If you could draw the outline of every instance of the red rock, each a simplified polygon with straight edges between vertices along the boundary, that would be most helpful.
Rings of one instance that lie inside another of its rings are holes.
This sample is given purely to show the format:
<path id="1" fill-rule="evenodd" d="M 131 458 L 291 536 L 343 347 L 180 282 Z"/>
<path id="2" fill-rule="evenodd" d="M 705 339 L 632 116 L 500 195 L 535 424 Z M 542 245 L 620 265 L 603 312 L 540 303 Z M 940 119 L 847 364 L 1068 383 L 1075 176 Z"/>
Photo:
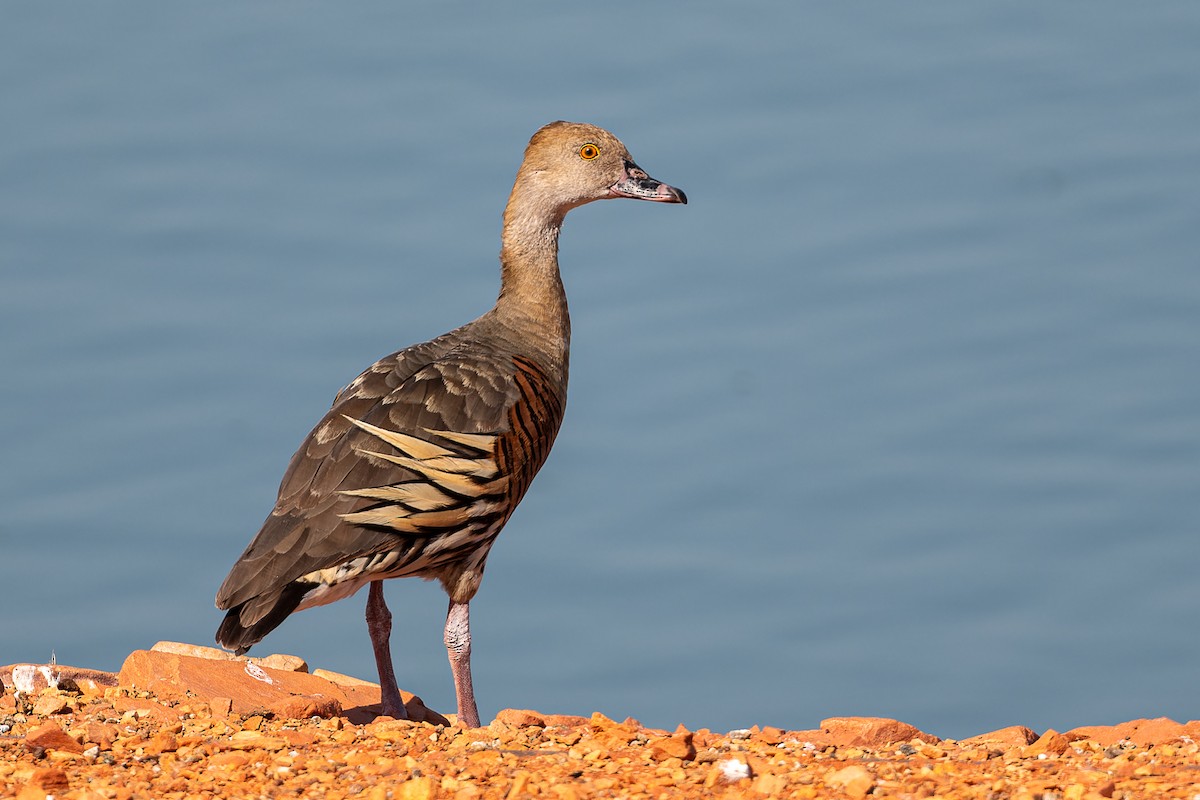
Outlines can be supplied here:
<path id="1" fill-rule="evenodd" d="M 29 731 L 24 738 L 24 744 L 29 749 L 40 748 L 75 753 L 83 753 L 83 746 L 67 733 L 56 723 L 51 721 L 35 729 Z"/>
<path id="2" fill-rule="evenodd" d="M 515 727 L 545 727 L 546 721 L 544 717 L 536 712 L 527 710 L 511 709 L 503 709 L 497 714 L 496 719 L 508 725 Z"/>
<path id="3" fill-rule="evenodd" d="M 389 717 L 377 717 L 374 721 L 364 727 L 363 731 L 378 740 L 395 742 L 407 739 L 411 736 L 414 723 L 407 720 L 396 720 Z M 508 726 L 502 726 L 507 730 Z"/>
<path id="4" fill-rule="evenodd" d="M 147 690 L 162 698 L 184 698 L 188 693 L 212 704 L 219 698 L 229 698 L 232 711 L 241 714 L 280 709 L 289 713 L 303 712 L 310 701 L 317 710 L 328 710 L 335 701 L 353 722 L 365 722 L 377 715 L 379 700 L 378 685 L 339 685 L 321 677 L 307 673 L 277 670 L 240 659 L 224 660 L 200 658 L 158 651 L 134 651 L 126 660 L 118 676 L 120 686 Z M 419 698 L 407 692 L 401 692 L 410 719 L 448 725 L 446 718 L 426 708 Z M 297 697 L 309 699 L 296 702 Z"/>
<path id="5" fill-rule="evenodd" d="M 875 785 L 875 776 L 863 766 L 857 765 L 851 765 L 833 772 L 825 777 L 825 784 L 831 788 L 840 789 L 851 797 L 865 797 Z"/>
<path id="6" fill-rule="evenodd" d="M 32 713 L 37 716 L 49 716 L 70 710 L 69 698 L 55 689 L 49 689 L 44 691 L 34 704 Z"/>
<path id="7" fill-rule="evenodd" d="M 309 673 L 309 667 L 306 661 L 297 656 L 284 654 L 272 654 L 262 658 L 251 658 L 249 660 L 264 667 L 286 671 L 302 672 Z"/>
<path id="8" fill-rule="evenodd" d="M 637 739 L 637 731 L 630 731 L 622 726 L 605 731 L 596 733 L 593 739 L 597 745 L 609 751 L 618 750 L 628 747 L 631 743 Z"/>
<path id="9" fill-rule="evenodd" d="M 271 705 L 269 710 L 278 717 L 290 719 L 309 719 L 313 717 L 329 718 L 340 715 L 342 711 L 341 702 L 336 698 L 321 698 L 309 696 L 294 696 Z"/>
<path id="10" fill-rule="evenodd" d="M 1036 756 L 1044 753 L 1060 755 L 1070 748 L 1070 738 L 1049 728 L 1034 742 L 1028 748 L 1025 752 L 1027 756 Z"/>
<path id="11" fill-rule="evenodd" d="M 766 744 L 775 745 L 783 741 L 786 735 L 785 731 L 779 728 L 771 726 L 765 726 L 760 730 L 753 733 L 751 738 Z"/>
<path id="12" fill-rule="evenodd" d="M 1116 731 L 1116 726 L 1080 726 L 1069 730 L 1063 734 L 1071 741 L 1086 740 L 1107 748 L 1124 737 Z"/>
<path id="13" fill-rule="evenodd" d="M 233 660 L 237 658 L 232 652 L 212 647 L 172 641 L 159 641 L 150 650 L 155 652 L 169 653 L 213 660 Z"/>
<path id="14" fill-rule="evenodd" d="M 940 743 L 939 737 L 924 733 L 912 725 L 891 719 L 867 717 L 840 717 L 826 719 L 821 722 L 821 730 L 837 745 L 844 746 L 875 747 L 909 741 L 915 738 L 930 743 Z"/>
<path id="15" fill-rule="evenodd" d="M 282 729 L 279 733 L 289 746 L 296 747 L 308 746 L 316 743 L 318 737 L 312 730 L 306 729 L 293 730 L 289 729 Z"/>
<path id="16" fill-rule="evenodd" d="M 1024 746 L 1030 745 L 1039 738 L 1035 732 L 1025 726 L 1011 726 L 961 740 L 962 745 L 973 746 L 990 744 L 1001 747 Z"/>
<path id="17" fill-rule="evenodd" d="M 242 660 L 232 653 L 218 648 L 171 641 L 161 641 L 152 646 L 151 651 L 216 660 Z M 283 654 L 271 654 L 263 657 L 250 657 L 245 660 L 263 667 L 288 671 L 309 672 L 308 664 L 298 656 Z"/>
<path id="18" fill-rule="evenodd" d="M 787 784 L 787 779 L 781 775 L 771 774 L 762 774 L 753 779 L 751 786 L 751 790 L 765 796 L 774 797 L 778 797 L 786 790 Z"/>
<path id="19" fill-rule="evenodd" d="M 590 724 L 594 729 L 599 730 L 610 728 L 619 725 L 615 721 L 607 717 L 600 712 L 594 712 L 589 719 Z"/>
<path id="20" fill-rule="evenodd" d="M 1078 727 L 1066 732 L 1066 736 L 1071 740 L 1086 739 L 1104 747 L 1108 747 L 1132 736 L 1139 726 L 1148 720 L 1140 719 L 1121 723 L 1117 725 L 1085 726 Z"/>
<path id="21" fill-rule="evenodd" d="M 363 686 L 371 687 L 377 685 L 370 681 L 355 677 L 322 669 L 318 669 L 311 671 L 313 675 L 327 680 L 338 685 Z"/>
<path id="22" fill-rule="evenodd" d="M 182 717 L 181 713 L 153 700 L 146 698 L 121 696 L 113 699 L 113 706 L 115 711 L 122 715 L 133 710 L 138 717 L 151 717 L 160 722 L 176 722 Z"/>
<path id="23" fill-rule="evenodd" d="M 787 738 L 806 743 L 819 747 L 824 747 L 835 743 L 832 736 L 823 730 L 798 730 L 786 732 Z"/>
<path id="24" fill-rule="evenodd" d="M 598 712 L 594 712 L 589 722 L 594 733 L 595 741 L 601 746 L 608 749 L 619 749 L 627 746 L 638 736 L 639 728 L 625 722 L 618 723 Z"/>
<path id="25" fill-rule="evenodd" d="M 175 752 L 178 748 L 178 742 L 174 734 L 169 731 L 161 731 L 150 738 L 143 746 L 143 752 L 148 755 L 160 755 L 165 752 Z"/>
<path id="26" fill-rule="evenodd" d="M 85 742 L 98 746 L 102 751 L 111 749 L 113 742 L 121 735 L 116 725 L 92 721 L 88 723 L 84 730 Z"/>
<path id="27" fill-rule="evenodd" d="M 55 794 L 68 791 L 70 787 L 68 776 L 63 770 L 56 768 L 43 768 L 34 770 L 28 781 L 28 785 L 38 788 L 50 794 Z"/>
<path id="28" fill-rule="evenodd" d="M 696 756 L 696 750 L 693 744 L 693 734 L 689 731 L 683 730 L 672 735 L 651 739 L 647 744 L 651 757 L 658 761 L 662 761 L 671 758 L 677 758 L 686 761 L 694 760 Z"/>
<path id="29" fill-rule="evenodd" d="M 1188 734 L 1188 727 L 1167 717 L 1153 719 L 1142 721 L 1128 738 L 1135 744 L 1143 746 L 1159 745 L 1177 741 Z"/>
<path id="30" fill-rule="evenodd" d="M 280 750 L 287 746 L 286 740 L 280 737 L 268 736 L 255 730 L 244 730 L 232 734 L 226 744 L 230 748 L 238 750 L 251 750 L 255 749 Z"/>
<path id="31" fill-rule="evenodd" d="M 559 714 L 544 714 L 543 717 L 546 726 L 565 727 L 571 728 L 589 724 L 589 719 L 585 717 L 575 715 Z"/>
<path id="32" fill-rule="evenodd" d="M 437 786 L 431 776 L 418 776 L 410 779 L 396 786 L 393 791 L 393 797 L 397 800 L 433 800 L 437 795 Z"/>
<path id="33" fill-rule="evenodd" d="M 249 763 L 251 757 L 242 752 L 230 750 L 216 753 L 208 758 L 209 765 L 221 768 L 234 768 L 244 766 Z"/>

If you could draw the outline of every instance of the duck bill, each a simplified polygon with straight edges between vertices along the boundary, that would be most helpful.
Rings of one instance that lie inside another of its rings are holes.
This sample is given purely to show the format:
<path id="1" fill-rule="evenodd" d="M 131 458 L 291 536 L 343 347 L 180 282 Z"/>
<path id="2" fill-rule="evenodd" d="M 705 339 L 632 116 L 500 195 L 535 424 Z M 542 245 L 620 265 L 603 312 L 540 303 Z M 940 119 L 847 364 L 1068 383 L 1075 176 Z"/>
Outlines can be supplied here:
<path id="1" fill-rule="evenodd" d="M 631 161 L 626 161 L 622 178 L 609 187 L 609 195 L 614 198 L 619 197 L 659 202 L 687 204 L 687 198 L 683 191 L 654 179 Z"/>

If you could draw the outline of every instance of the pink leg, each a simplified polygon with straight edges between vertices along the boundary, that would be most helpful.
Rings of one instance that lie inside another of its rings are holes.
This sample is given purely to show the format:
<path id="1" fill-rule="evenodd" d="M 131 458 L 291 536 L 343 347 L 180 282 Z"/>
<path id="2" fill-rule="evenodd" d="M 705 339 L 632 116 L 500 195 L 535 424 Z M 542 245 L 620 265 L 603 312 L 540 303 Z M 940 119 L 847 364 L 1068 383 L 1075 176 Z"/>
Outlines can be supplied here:
<path id="1" fill-rule="evenodd" d="M 366 612 L 366 621 L 372 641 L 380 682 L 382 714 L 397 719 L 409 719 L 401 698 L 394 673 L 390 652 L 390 637 L 392 616 L 385 603 L 383 594 L 382 581 L 374 581 L 370 583 Z"/>
<path id="2" fill-rule="evenodd" d="M 457 603 L 451 600 L 448 611 L 444 637 L 455 685 L 458 709 L 458 721 L 466 727 L 471 728 L 481 727 L 472 685 L 470 664 L 471 644 L 469 625 L 469 603 Z"/>

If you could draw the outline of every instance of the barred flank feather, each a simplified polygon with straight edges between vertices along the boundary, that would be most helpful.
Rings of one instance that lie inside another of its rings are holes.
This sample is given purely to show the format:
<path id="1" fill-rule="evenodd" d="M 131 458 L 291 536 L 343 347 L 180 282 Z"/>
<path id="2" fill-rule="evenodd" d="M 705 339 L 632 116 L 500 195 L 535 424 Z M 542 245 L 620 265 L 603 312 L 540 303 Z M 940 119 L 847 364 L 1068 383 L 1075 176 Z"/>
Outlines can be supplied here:
<path id="1" fill-rule="evenodd" d="M 413 575 L 453 583 L 464 569 L 481 576 L 487 552 L 548 455 L 562 418 L 564 393 L 532 359 L 483 357 L 477 363 L 411 368 L 408 361 L 422 353 L 405 350 L 373 366 L 344 393 L 301 448 L 281 486 L 279 506 L 231 572 L 218 596 L 218 605 L 229 610 L 217 636 L 220 643 L 235 650 L 249 648 L 294 611 L 347 597 L 372 580 Z M 506 386 L 506 390 L 479 393 L 492 402 L 474 405 L 475 420 L 463 418 L 457 401 L 469 387 Z M 362 420 L 343 411 L 364 396 L 375 399 Z M 386 384 L 407 366 L 411 377 L 386 390 Z M 493 370 L 499 380 L 485 380 Z"/>
<path id="2" fill-rule="evenodd" d="M 483 316 L 434 340 L 409 347 L 375 363 L 343 389 L 294 455 L 283 478 L 274 508 L 216 593 L 217 608 L 228 611 L 216 634 L 219 644 L 242 653 L 263 638 L 292 612 L 344 598 L 370 582 L 367 616 L 379 672 L 383 713 L 405 716 L 388 651 L 390 619 L 379 580 L 411 576 L 440 580 L 451 601 L 444 633 L 464 725 L 479 724 L 470 679 L 469 602 L 478 589 L 490 548 L 549 454 L 563 418 L 567 385 L 570 324 L 557 258 L 559 232 L 566 212 L 592 200 L 619 197 L 685 204 L 683 192 L 654 180 L 638 168 L 621 142 L 605 130 L 585 124 L 557 122 L 541 128 L 530 141 L 505 211 L 501 255 L 501 290 L 495 306 Z"/>

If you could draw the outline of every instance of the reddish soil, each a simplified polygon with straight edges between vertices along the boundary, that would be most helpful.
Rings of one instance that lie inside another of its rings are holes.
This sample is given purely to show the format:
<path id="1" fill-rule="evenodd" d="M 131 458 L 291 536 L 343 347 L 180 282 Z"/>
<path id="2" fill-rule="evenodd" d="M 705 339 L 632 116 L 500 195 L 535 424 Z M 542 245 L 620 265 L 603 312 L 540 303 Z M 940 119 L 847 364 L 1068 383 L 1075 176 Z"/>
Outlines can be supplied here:
<path id="1" fill-rule="evenodd" d="M 598 714 L 587 718 L 508 709 L 483 729 L 465 729 L 405 693 L 411 722 L 378 717 L 378 686 L 318 670 L 311 675 L 299 658 L 238 659 L 207 648 L 161 642 L 153 651 L 135 651 L 117 674 L 57 665 L 15 665 L 0 668 L 0 797 L 39 800 L 51 797 L 75 800 L 285 797 L 395 799 L 585 798 L 764 797 L 799 798 L 1022 798 L 1048 800 L 1095 800 L 1099 798 L 1200 798 L 1200 721 L 1181 723 L 1166 718 L 1039 733 L 1017 726 L 959 741 L 943 740 L 892 719 L 840 718 L 823 721 L 818 729 L 788 731 L 768 727 L 726 732 L 648 729 L 632 719 L 617 722 Z"/>

